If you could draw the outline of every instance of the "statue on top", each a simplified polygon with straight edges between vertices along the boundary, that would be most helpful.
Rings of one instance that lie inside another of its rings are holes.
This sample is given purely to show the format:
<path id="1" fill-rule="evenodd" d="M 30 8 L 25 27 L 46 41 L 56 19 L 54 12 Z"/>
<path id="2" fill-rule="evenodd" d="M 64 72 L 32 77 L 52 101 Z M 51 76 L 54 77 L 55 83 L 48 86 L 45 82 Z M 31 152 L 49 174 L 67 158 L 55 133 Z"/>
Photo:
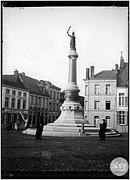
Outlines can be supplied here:
<path id="1" fill-rule="evenodd" d="M 70 31 L 71 26 L 70 26 L 67 32 L 67 33 L 70 38 L 70 49 L 72 49 L 76 50 L 75 37 L 75 35 L 73 31 L 71 36 L 69 33 L 69 29 Z"/>

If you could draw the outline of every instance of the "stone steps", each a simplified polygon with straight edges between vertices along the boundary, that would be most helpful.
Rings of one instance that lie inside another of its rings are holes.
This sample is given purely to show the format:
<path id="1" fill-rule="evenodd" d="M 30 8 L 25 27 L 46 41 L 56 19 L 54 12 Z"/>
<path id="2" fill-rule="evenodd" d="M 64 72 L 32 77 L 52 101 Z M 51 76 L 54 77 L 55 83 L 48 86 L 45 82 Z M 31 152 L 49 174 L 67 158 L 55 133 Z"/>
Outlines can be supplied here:
<path id="1" fill-rule="evenodd" d="M 67 137 L 77 137 L 81 136 L 86 137 L 88 136 L 97 137 L 99 136 L 99 130 L 100 129 L 91 127 L 85 128 L 84 134 L 79 131 L 81 128 L 74 126 L 75 127 L 70 126 L 70 127 L 49 125 L 47 126 L 45 126 L 43 130 L 42 136 L 50 136 Z M 106 137 L 115 137 L 120 136 L 120 134 L 113 130 L 109 129 L 108 130 L 110 131 L 106 132 Z M 30 128 L 28 129 L 23 131 L 24 135 L 25 134 L 35 135 L 36 133 L 36 129 L 32 128 Z"/>

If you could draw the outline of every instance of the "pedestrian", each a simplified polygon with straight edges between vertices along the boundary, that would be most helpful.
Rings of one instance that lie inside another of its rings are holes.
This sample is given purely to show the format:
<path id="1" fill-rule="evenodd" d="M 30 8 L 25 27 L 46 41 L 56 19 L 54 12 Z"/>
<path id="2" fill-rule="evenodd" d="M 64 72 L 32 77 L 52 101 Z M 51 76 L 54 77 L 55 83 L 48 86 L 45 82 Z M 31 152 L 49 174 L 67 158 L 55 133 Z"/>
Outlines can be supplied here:
<path id="1" fill-rule="evenodd" d="M 35 137 L 35 139 L 41 140 L 42 133 L 43 129 L 43 123 L 42 119 L 41 119 L 37 121 L 37 127 Z"/>
<path id="2" fill-rule="evenodd" d="M 100 140 L 105 140 L 105 136 L 106 128 L 107 124 L 106 126 L 106 121 L 107 120 L 103 119 L 103 123 L 102 124 L 100 123 L 99 137 Z"/>
<path id="3" fill-rule="evenodd" d="M 7 133 L 9 133 L 11 131 L 13 134 L 13 130 L 12 127 L 13 125 L 10 119 L 7 124 L 6 131 L 7 129 Z"/>

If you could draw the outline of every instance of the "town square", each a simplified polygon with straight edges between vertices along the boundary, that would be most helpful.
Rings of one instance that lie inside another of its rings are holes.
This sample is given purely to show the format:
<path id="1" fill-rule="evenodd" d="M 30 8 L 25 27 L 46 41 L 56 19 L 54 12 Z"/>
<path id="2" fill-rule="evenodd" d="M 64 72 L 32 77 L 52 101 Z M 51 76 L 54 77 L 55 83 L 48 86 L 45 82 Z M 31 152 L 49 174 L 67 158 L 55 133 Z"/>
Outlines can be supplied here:
<path id="1" fill-rule="evenodd" d="M 3 37 L 2 46 L 3 50 L 2 97 L 2 144 L 2 165 L 1 174 L 2 178 L 51 178 L 102 178 L 106 179 L 115 178 L 123 178 L 127 179 L 129 175 L 128 136 L 129 131 L 128 92 L 129 83 L 128 78 L 128 9 L 129 2 L 126 1 L 113 4 L 111 2 L 106 6 L 90 6 L 90 5 L 79 7 L 49 7 L 46 3 L 42 6 L 32 6 L 25 3 L 21 4 L 6 2 L 2 2 L 3 24 Z"/>

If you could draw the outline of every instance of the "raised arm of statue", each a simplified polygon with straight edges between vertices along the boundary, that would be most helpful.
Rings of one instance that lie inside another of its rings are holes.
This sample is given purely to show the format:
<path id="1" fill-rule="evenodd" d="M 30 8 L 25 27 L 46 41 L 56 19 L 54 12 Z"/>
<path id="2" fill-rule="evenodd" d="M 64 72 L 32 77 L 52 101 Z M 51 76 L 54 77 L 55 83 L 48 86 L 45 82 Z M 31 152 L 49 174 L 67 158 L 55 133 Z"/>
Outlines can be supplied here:
<path id="1" fill-rule="evenodd" d="M 76 49 L 75 40 L 75 36 L 74 31 L 71 36 L 69 33 L 69 29 L 70 31 L 71 26 L 70 26 L 67 32 L 67 33 L 70 38 L 70 48 L 72 49 Z"/>
<path id="2" fill-rule="evenodd" d="M 71 27 L 72 26 L 70 26 L 67 32 L 68 36 L 72 37 L 69 33 L 69 31 Z"/>

